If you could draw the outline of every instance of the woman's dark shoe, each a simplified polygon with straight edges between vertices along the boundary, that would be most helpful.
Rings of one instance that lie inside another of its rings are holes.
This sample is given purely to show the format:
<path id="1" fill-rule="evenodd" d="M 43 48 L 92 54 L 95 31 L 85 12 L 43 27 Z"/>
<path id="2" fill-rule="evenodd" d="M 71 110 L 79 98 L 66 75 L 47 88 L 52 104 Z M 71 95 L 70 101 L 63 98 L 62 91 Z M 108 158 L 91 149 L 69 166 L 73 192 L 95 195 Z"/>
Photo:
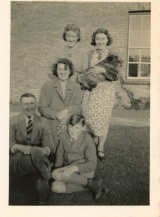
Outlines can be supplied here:
<path id="1" fill-rule="evenodd" d="M 97 151 L 98 158 L 102 161 L 105 160 L 105 156 L 103 151 Z M 102 153 L 102 155 L 99 154 Z"/>
<path id="2" fill-rule="evenodd" d="M 101 161 L 105 160 L 105 155 L 103 150 L 105 148 L 101 146 L 98 146 L 96 145 L 97 156 Z"/>

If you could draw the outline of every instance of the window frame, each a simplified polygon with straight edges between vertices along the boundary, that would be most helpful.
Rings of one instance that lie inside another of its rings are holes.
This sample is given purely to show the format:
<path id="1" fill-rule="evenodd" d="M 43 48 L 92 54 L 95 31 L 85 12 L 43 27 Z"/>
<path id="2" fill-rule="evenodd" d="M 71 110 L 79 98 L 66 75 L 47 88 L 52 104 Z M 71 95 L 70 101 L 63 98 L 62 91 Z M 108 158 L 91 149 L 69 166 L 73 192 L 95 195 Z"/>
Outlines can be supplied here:
<path id="1" fill-rule="evenodd" d="M 137 83 L 136 82 L 141 84 L 144 80 L 144 84 L 145 82 L 147 85 L 150 80 L 150 76 L 148 77 L 143 77 L 139 75 L 137 77 L 133 77 L 129 76 L 129 65 L 133 62 L 129 61 L 129 53 L 130 49 L 140 49 L 139 56 L 139 61 L 135 62 L 134 60 L 133 64 L 140 64 L 141 67 L 141 64 L 149 64 L 150 66 L 150 73 L 151 71 L 151 61 L 149 62 L 142 62 L 141 59 L 142 49 L 150 49 L 150 60 L 151 58 L 151 44 L 150 47 L 142 47 L 142 43 L 140 47 L 130 47 L 130 39 L 131 33 L 132 31 L 130 30 L 131 26 L 131 18 L 135 16 L 142 16 L 142 17 L 146 16 L 150 16 L 150 20 L 151 18 L 151 11 L 140 11 L 136 12 L 130 11 L 129 14 L 129 18 L 128 35 L 128 46 L 127 53 L 128 51 L 127 60 L 127 75 L 126 77 L 127 79 L 125 83 L 132 83 L 133 80 L 133 83 Z M 143 31 L 143 24 L 141 27 L 141 37 L 143 36 L 142 32 L 150 32 L 150 42 L 151 40 L 151 28 L 150 31 Z M 137 32 L 139 32 L 138 30 Z M 143 23 L 143 20 L 142 21 Z"/>

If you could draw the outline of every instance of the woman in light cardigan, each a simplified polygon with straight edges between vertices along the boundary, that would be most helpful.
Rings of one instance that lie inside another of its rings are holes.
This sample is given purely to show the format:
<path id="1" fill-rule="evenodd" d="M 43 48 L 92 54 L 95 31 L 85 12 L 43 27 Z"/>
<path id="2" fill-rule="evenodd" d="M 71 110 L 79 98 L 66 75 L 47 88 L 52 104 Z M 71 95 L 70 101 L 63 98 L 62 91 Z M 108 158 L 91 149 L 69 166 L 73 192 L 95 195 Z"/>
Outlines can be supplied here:
<path id="1" fill-rule="evenodd" d="M 61 48 L 56 52 L 54 52 L 54 56 L 53 61 L 56 62 L 60 58 L 66 58 L 70 60 L 73 64 L 75 69 L 74 75 L 70 78 L 71 80 L 76 81 L 76 79 L 79 73 L 80 73 L 88 68 L 88 57 L 87 53 L 84 49 L 79 46 L 78 47 L 78 42 L 81 40 L 80 31 L 79 27 L 74 24 L 69 24 L 64 28 L 63 37 L 64 41 L 66 42 L 66 46 Z M 50 74 L 49 77 L 52 77 Z"/>

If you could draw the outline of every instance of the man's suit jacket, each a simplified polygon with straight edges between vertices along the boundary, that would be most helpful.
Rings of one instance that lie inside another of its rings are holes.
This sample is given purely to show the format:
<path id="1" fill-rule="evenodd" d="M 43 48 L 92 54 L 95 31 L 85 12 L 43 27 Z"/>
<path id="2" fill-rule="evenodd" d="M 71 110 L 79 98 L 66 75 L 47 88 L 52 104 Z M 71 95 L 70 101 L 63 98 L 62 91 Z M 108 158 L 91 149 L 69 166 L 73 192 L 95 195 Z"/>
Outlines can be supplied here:
<path id="1" fill-rule="evenodd" d="M 11 149 L 14 144 L 28 145 L 32 146 L 45 147 L 45 146 L 49 147 L 51 152 L 49 156 L 50 161 L 52 162 L 53 160 L 53 153 L 54 145 L 52 136 L 51 129 L 49 122 L 44 118 L 35 114 L 33 120 L 33 130 L 31 134 L 31 140 L 29 143 L 27 140 L 26 122 L 25 118 L 23 114 L 19 114 L 12 117 L 11 116 L 10 123 L 10 164 L 12 164 L 16 165 L 18 161 L 19 157 L 23 156 L 22 155 L 22 153 L 15 154 L 11 153 Z"/>
<path id="2" fill-rule="evenodd" d="M 72 146 L 71 143 L 71 138 L 67 131 L 63 132 L 60 138 L 60 139 L 56 154 L 55 166 L 56 168 L 72 164 L 76 164 L 79 169 L 80 174 L 84 174 L 86 173 L 95 171 L 97 164 L 97 158 L 95 145 L 93 140 L 90 135 L 86 132 L 82 132 L 80 136 L 77 138 L 73 144 Z"/>

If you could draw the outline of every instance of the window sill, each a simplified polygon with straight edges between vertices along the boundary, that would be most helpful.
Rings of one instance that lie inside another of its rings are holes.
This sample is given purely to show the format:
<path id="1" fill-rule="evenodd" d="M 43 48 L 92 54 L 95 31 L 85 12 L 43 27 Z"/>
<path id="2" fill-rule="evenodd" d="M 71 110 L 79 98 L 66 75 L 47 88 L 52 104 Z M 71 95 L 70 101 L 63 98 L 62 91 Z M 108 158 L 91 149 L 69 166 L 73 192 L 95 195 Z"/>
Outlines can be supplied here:
<path id="1" fill-rule="evenodd" d="M 137 85 L 150 85 L 150 80 L 135 80 L 137 79 L 133 80 L 135 79 L 132 79 L 124 81 L 124 84 Z"/>

